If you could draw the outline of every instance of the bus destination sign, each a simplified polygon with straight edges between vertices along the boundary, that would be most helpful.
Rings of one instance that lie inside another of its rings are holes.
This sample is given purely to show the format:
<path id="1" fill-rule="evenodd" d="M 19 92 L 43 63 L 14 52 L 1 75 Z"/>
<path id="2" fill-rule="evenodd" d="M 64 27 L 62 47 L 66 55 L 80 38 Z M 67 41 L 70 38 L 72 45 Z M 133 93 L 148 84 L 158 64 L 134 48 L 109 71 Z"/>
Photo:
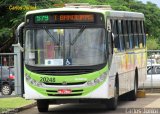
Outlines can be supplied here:
<path id="1" fill-rule="evenodd" d="M 35 23 L 48 23 L 49 21 L 49 16 L 47 15 L 38 15 L 36 16 L 35 17 Z"/>
<path id="2" fill-rule="evenodd" d="M 34 21 L 36 24 L 40 24 L 47 23 L 45 24 L 49 23 L 47 24 L 53 23 L 57 24 L 66 23 L 94 23 L 95 19 L 94 14 L 55 14 L 51 15 L 37 15 L 34 17 Z"/>

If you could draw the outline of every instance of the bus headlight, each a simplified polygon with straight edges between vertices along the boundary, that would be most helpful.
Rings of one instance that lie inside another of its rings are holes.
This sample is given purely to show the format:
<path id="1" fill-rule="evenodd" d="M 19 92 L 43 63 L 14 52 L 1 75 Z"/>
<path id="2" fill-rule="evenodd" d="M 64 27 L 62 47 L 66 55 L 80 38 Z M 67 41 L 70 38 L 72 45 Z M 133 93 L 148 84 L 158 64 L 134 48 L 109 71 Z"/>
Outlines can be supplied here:
<path id="1" fill-rule="evenodd" d="M 32 85 L 36 85 L 36 81 L 32 79 L 30 82 Z"/>
<path id="2" fill-rule="evenodd" d="M 31 79 L 29 75 L 27 74 L 24 76 L 26 77 L 26 81 L 29 81 Z"/>
<path id="3" fill-rule="evenodd" d="M 102 82 L 106 79 L 107 75 L 105 72 L 104 74 L 103 74 L 99 77 L 94 80 L 88 81 L 87 84 L 89 86 L 93 86 Z"/>
<path id="4" fill-rule="evenodd" d="M 94 83 L 97 84 L 101 82 L 102 81 L 98 78 L 94 80 Z"/>
<path id="5" fill-rule="evenodd" d="M 43 83 L 39 82 L 38 82 L 35 84 L 39 87 L 43 87 Z"/>
<path id="6" fill-rule="evenodd" d="M 35 86 L 42 87 L 43 87 L 43 83 L 41 82 L 39 82 L 33 79 L 27 74 L 24 76 L 26 77 L 26 81 L 31 84 Z"/>
<path id="7" fill-rule="evenodd" d="M 87 84 L 89 86 L 93 86 L 94 85 L 94 81 L 88 81 Z"/>

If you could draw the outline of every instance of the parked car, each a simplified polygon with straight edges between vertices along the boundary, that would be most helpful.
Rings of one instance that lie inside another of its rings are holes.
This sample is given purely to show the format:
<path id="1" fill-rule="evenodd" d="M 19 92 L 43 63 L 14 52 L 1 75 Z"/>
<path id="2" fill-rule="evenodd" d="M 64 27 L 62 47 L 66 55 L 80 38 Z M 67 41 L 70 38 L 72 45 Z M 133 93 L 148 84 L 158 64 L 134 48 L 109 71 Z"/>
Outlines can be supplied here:
<path id="1" fill-rule="evenodd" d="M 144 83 L 144 88 L 160 88 L 160 64 L 151 64 L 153 65 L 148 65 L 147 68 L 147 78 L 145 82 Z"/>
<path id="2" fill-rule="evenodd" d="M 0 66 L 0 91 L 2 94 L 3 95 L 11 95 L 14 90 L 14 77 L 15 79 L 14 72 L 14 68 L 12 67 L 4 66 Z"/>
<path id="3" fill-rule="evenodd" d="M 147 59 L 147 65 L 157 64 L 156 59 Z"/>

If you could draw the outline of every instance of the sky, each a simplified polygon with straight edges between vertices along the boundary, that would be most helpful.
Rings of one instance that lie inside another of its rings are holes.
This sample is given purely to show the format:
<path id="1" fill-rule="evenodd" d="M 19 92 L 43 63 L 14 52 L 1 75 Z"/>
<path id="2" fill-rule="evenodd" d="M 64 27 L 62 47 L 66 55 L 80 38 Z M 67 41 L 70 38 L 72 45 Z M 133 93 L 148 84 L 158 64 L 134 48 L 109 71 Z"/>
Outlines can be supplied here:
<path id="1" fill-rule="evenodd" d="M 157 4 L 158 7 L 160 7 L 160 0 L 138 0 L 141 1 L 144 3 L 147 3 L 145 2 L 149 1 L 153 3 Z"/>

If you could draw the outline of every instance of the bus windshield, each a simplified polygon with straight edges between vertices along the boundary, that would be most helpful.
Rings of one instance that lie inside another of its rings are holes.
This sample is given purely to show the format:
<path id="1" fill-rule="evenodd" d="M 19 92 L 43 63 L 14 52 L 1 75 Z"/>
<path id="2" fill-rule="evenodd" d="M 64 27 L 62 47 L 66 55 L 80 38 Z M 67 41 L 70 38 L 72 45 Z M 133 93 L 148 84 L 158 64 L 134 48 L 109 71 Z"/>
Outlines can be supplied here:
<path id="1" fill-rule="evenodd" d="M 54 29 L 27 29 L 25 32 L 25 64 L 35 66 L 88 66 L 101 64 L 105 63 L 106 55 L 106 44 L 105 29 L 103 28 L 87 28 L 81 27 L 83 28 L 74 28 Z"/>

